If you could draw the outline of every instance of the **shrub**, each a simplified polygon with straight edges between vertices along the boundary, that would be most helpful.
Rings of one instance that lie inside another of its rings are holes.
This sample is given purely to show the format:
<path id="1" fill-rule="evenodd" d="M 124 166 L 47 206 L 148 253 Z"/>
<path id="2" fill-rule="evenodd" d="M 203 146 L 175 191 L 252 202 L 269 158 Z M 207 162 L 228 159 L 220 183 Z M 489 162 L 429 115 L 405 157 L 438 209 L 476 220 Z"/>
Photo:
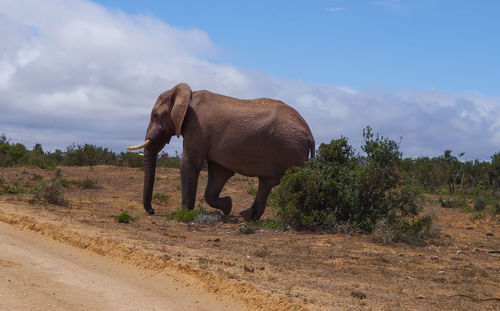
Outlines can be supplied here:
<path id="1" fill-rule="evenodd" d="M 206 225 L 215 225 L 220 222 L 222 218 L 220 214 L 216 212 L 212 213 L 209 213 L 202 211 L 192 219 L 196 223 Z"/>
<path id="2" fill-rule="evenodd" d="M 44 202 L 57 205 L 63 205 L 61 206 L 67 205 L 68 202 L 64 199 L 63 190 L 63 186 L 59 178 L 49 182 L 36 189 L 33 199 Z"/>
<path id="3" fill-rule="evenodd" d="M 282 223 L 313 230 L 337 231 L 340 227 L 356 231 L 372 232 L 379 221 L 385 220 L 392 225 L 396 220 L 414 216 L 418 214 L 416 200 L 418 193 L 411 185 L 412 183 L 403 179 L 398 169 L 401 158 L 398 143 L 378 135 L 373 135 L 369 126 L 363 131 L 364 143 L 362 149 L 366 155 L 355 156 L 352 148 L 345 137 L 320 145 L 317 158 L 309 160 L 304 168 L 291 168 L 282 179 L 280 185 L 273 194 L 270 203 L 273 207 L 278 220 Z"/>
<path id="4" fill-rule="evenodd" d="M 252 195 L 256 195 L 257 193 L 257 189 L 253 187 L 252 187 L 248 190 L 248 194 Z"/>
<path id="5" fill-rule="evenodd" d="M 183 206 L 179 209 L 179 210 L 170 214 L 165 217 L 170 220 L 174 220 L 182 222 L 188 222 L 193 221 L 193 219 L 201 212 L 198 210 L 190 210 Z"/>
<path id="6" fill-rule="evenodd" d="M 465 207 L 466 203 L 464 199 L 454 199 L 444 200 L 440 198 L 439 201 L 442 207 L 445 208 L 452 208 Z"/>
<path id="7" fill-rule="evenodd" d="M 125 210 L 117 216 L 114 217 L 115 221 L 119 223 L 128 223 L 131 221 L 135 220 L 135 218 L 134 218 L 129 214 L 127 210 Z"/>
<path id="8" fill-rule="evenodd" d="M 245 223 L 245 224 L 240 227 L 239 229 L 239 233 L 242 234 L 251 234 L 255 233 L 255 229 L 251 226 Z"/>
<path id="9" fill-rule="evenodd" d="M 66 182 L 69 183 L 76 185 L 85 189 L 94 189 L 98 187 L 98 181 L 94 179 L 87 177 L 86 178 L 82 180 L 80 179 L 70 180 Z"/>
<path id="10" fill-rule="evenodd" d="M 484 196 L 482 195 L 478 195 L 474 202 L 474 209 L 477 211 L 482 211 L 486 209 L 486 201 Z"/>

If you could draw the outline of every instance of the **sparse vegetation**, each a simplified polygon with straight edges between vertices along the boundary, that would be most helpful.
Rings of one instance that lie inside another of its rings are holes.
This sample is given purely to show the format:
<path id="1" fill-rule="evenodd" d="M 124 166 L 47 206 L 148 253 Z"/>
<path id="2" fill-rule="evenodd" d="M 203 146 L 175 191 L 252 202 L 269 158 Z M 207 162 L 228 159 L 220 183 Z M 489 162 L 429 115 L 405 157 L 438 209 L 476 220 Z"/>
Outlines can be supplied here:
<path id="1" fill-rule="evenodd" d="M 221 215 L 217 212 L 208 213 L 204 211 L 201 211 L 200 213 L 193 218 L 193 222 L 200 224 L 212 226 L 218 224 L 221 220 L 222 219 Z"/>
<path id="2" fill-rule="evenodd" d="M 64 206 L 67 205 L 68 202 L 65 200 L 63 192 L 63 186 L 59 178 L 49 182 L 39 187 L 33 196 L 33 201 L 40 201 L 52 204 Z"/>
<path id="3" fill-rule="evenodd" d="M 440 198 L 439 201 L 442 207 L 447 208 L 462 208 L 466 206 L 466 204 L 465 200 L 460 198 L 458 199 L 453 199 L 453 198 L 446 200 L 444 200 Z"/>
<path id="4" fill-rule="evenodd" d="M 250 225 L 246 223 L 244 223 L 241 227 L 240 225 L 239 232 L 241 234 L 251 234 L 255 233 L 255 231 L 254 226 Z"/>
<path id="5" fill-rule="evenodd" d="M 248 191 L 249 194 L 252 195 L 256 195 L 257 193 L 257 189 L 253 187 L 251 187 Z"/>
<path id="6" fill-rule="evenodd" d="M 195 209 L 191 210 L 187 209 L 186 207 L 182 206 L 180 209 L 166 216 L 168 220 L 174 220 L 182 222 L 188 222 L 193 221 L 196 216 L 200 213 L 200 211 Z"/>
<path id="7" fill-rule="evenodd" d="M 162 192 L 155 192 L 153 196 L 153 200 L 159 203 L 161 202 L 167 204 L 170 198 L 170 196 L 169 195 Z"/>
<path id="8" fill-rule="evenodd" d="M 68 180 L 67 183 L 75 185 L 85 189 L 94 189 L 98 187 L 98 181 L 94 179 L 87 177 L 82 180 L 80 179 L 76 179 Z"/>
<path id="9" fill-rule="evenodd" d="M 129 214 L 127 210 L 126 210 L 124 211 L 118 215 L 114 217 L 115 221 L 119 223 L 128 223 L 136 219 L 134 218 Z"/>
<path id="10" fill-rule="evenodd" d="M 487 206 L 486 203 L 485 197 L 481 194 L 475 199 L 474 204 L 474 209 L 479 212 L 485 210 Z"/>

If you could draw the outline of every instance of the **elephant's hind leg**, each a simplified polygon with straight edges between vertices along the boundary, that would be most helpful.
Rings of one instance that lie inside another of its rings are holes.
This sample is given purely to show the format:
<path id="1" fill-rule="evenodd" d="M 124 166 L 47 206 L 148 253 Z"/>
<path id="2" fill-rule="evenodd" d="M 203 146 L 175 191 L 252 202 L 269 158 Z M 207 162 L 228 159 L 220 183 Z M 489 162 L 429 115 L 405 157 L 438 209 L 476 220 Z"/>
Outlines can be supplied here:
<path id="1" fill-rule="evenodd" d="M 268 197 L 272 188 L 279 184 L 279 180 L 271 178 L 265 177 L 259 177 L 259 185 L 255 200 L 250 208 L 244 211 L 240 212 L 240 215 L 246 220 L 259 220 L 263 213 L 264 213 Z"/>
<path id="2" fill-rule="evenodd" d="M 211 206 L 215 208 L 219 209 L 223 211 L 224 215 L 229 215 L 232 208 L 232 199 L 228 196 L 221 198 L 219 196 L 222 189 L 227 180 L 234 175 L 234 171 L 227 169 L 212 161 L 208 161 L 208 181 L 205 194 L 205 201 Z"/>

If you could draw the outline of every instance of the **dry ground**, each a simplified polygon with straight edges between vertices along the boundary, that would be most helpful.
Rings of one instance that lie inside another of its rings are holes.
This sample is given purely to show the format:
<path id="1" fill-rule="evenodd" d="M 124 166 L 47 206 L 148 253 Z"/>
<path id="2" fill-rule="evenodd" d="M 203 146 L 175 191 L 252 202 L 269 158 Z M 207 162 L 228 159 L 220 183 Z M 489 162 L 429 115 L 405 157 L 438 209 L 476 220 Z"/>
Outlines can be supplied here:
<path id="1" fill-rule="evenodd" d="M 100 255 L 162 274 L 195 279 L 214 295 L 243 303 L 252 309 L 273 310 L 313 309 L 330 310 L 500 310 L 500 259 L 498 255 L 475 251 L 475 248 L 500 250 L 500 223 L 489 216 L 483 219 L 472 219 L 472 214 L 455 209 L 443 209 L 431 200 L 421 204 L 436 213 L 435 221 L 441 230 L 443 238 L 439 245 L 413 246 L 402 244 L 381 245 L 366 235 L 319 234 L 289 230 L 259 230 L 253 234 L 240 234 L 241 219 L 235 215 L 252 204 L 253 197 L 248 191 L 257 185 L 256 180 L 239 176 L 232 177 L 222 193 L 233 197 L 232 216 L 213 226 L 167 220 L 165 216 L 179 207 L 181 199 L 179 170 L 173 169 L 158 169 L 155 191 L 169 194 L 171 198 L 167 204 L 155 204 L 156 215 L 148 217 L 141 205 L 143 171 L 138 169 L 98 166 L 94 167 L 62 167 L 62 175 L 67 179 L 79 179 L 90 178 L 97 181 L 98 189 L 84 189 L 71 183 L 64 193 L 69 203 L 67 207 L 38 203 L 29 203 L 30 194 L 0 195 L 0 221 L 22 229 L 34 231 L 70 245 L 89 250 Z M 46 181 L 54 176 L 53 169 L 2 168 L 0 176 L 6 184 L 29 188 L 41 182 L 39 175 Z M 118 224 L 113 218 L 125 210 L 138 219 L 128 224 Z M 197 196 L 202 197 L 207 178 L 206 173 L 202 172 Z M 200 200 L 206 210 L 213 210 Z M 0 264 L 0 271 L 8 268 Z M 264 218 L 271 212 L 269 207 Z"/>

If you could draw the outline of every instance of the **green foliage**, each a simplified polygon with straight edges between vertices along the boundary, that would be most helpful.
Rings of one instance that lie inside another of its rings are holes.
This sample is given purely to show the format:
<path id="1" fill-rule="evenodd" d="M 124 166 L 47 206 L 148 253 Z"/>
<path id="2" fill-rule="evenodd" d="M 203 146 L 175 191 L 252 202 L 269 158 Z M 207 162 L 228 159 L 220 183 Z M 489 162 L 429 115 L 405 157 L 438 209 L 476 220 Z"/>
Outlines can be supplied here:
<path id="1" fill-rule="evenodd" d="M 271 203 L 279 220 L 284 224 L 316 230 L 337 231 L 341 227 L 347 226 L 356 231 L 370 232 L 374 230 L 376 224 L 384 218 L 394 223 L 398 218 L 411 217 L 418 213 L 416 202 L 417 191 L 402 179 L 398 169 L 401 158 L 398 143 L 382 136 L 372 134 L 371 128 L 367 127 L 363 132 L 364 142 L 362 149 L 366 154 L 355 156 L 352 148 L 345 137 L 332 141 L 329 145 L 323 144 L 319 148 L 317 158 L 309 160 L 304 168 L 291 168 L 282 179 L 279 188 L 272 194 Z"/>
<path id="2" fill-rule="evenodd" d="M 439 201 L 442 207 L 447 208 L 462 208 L 466 206 L 466 203 L 464 199 L 458 198 L 452 198 L 445 200 L 444 200 L 440 198 Z"/>
<path id="3" fill-rule="evenodd" d="M 67 180 L 66 183 L 75 185 L 85 189 L 94 189 L 98 187 L 98 181 L 94 179 L 87 177 L 82 180 L 80 179 Z"/>
<path id="4" fill-rule="evenodd" d="M 136 220 L 137 219 L 133 217 L 127 212 L 129 211 L 125 210 L 117 216 L 114 217 L 115 221 L 119 223 L 129 223 L 132 221 Z"/>
<path id="5" fill-rule="evenodd" d="M 417 217 L 414 221 L 410 222 L 403 220 L 397 223 L 395 240 L 404 242 L 411 245 L 421 245 L 428 238 L 432 236 L 431 230 L 432 226 L 432 218 L 428 215 Z"/>
<path id="6" fill-rule="evenodd" d="M 119 166 L 128 167 L 133 167 L 138 168 L 143 167 L 144 160 L 142 156 L 139 153 L 135 152 L 121 152 L 119 156 L 117 156 L 118 160 L 118 164 Z"/>
<path id="7" fill-rule="evenodd" d="M 0 167 L 12 167 L 27 166 L 45 168 L 55 167 L 59 165 L 70 166 L 118 165 L 117 166 L 142 168 L 144 160 L 142 156 L 137 152 L 123 152 L 116 154 L 106 148 L 100 147 L 90 144 L 77 145 L 75 144 L 68 146 L 64 152 L 58 149 L 52 152 L 44 151 L 41 144 L 35 144 L 32 150 L 27 150 L 25 146 L 19 143 L 15 144 L 10 143 L 4 133 L 0 137 Z M 173 157 L 169 157 L 167 153 L 162 153 L 158 159 L 157 165 L 160 167 L 180 167 L 180 158 L 178 154 Z"/>
<path id="8" fill-rule="evenodd" d="M 157 166 L 161 167 L 174 168 L 180 168 L 180 157 L 176 151 L 174 157 L 170 157 L 167 153 L 161 153 L 158 158 L 157 161 Z"/>
<path id="9" fill-rule="evenodd" d="M 90 166 L 106 164 L 115 164 L 117 159 L 116 155 L 112 152 L 105 148 L 95 146 L 90 144 L 78 145 L 73 144 L 66 149 L 63 160 L 63 165 L 74 166 Z"/>
<path id="10" fill-rule="evenodd" d="M 451 150 L 446 150 L 442 156 L 432 158 L 424 157 L 420 157 L 416 159 L 404 159 L 401 163 L 400 168 L 403 173 L 414 179 L 416 184 L 426 191 L 437 192 L 441 192 L 446 191 L 450 193 L 472 194 L 478 189 L 494 191 L 495 182 L 493 182 L 495 174 L 491 172 L 491 166 L 488 162 L 476 160 L 472 161 L 464 161 L 459 159 L 465 154 L 462 153 L 457 156 L 453 156 Z"/>
<path id="11" fill-rule="evenodd" d="M 169 195 L 161 192 L 155 192 L 153 196 L 153 200 L 160 202 L 168 203 L 167 202 L 169 201 L 170 197 Z"/>
<path id="12" fill-rule="evenodd" d="M 180 209 L 166 216 L 168 220 L 174 220 L 182 222 L 188 222 L 193 221 L 193 219 L 201 212 L 198 210 L 190 210 L 183 206 Z"/>
<path id="13" fill-rule="evenodd" d="M 272 230 L 283 228 L 283 223 L 277 219 L 271 218 L 267 218 L 262 221 L 258 222 L 258 225 L 260 228 Z"/>
<path id="14" fill-rule="evenodd" d="M 256 195 L 257 193 L 257 189 L 252 186 L 248 191 L 249 194 L 252 195 Z"/>
<path id="15" fill-rule="evenodd" d="M 487 206 L 486 204 L 486 200 L 484 196 L 485 195 L 479 194 L 481 195 L 477 196 L 474 202 L 474 209 L 477 211 L 481 211 L 485 210 Z"/>

